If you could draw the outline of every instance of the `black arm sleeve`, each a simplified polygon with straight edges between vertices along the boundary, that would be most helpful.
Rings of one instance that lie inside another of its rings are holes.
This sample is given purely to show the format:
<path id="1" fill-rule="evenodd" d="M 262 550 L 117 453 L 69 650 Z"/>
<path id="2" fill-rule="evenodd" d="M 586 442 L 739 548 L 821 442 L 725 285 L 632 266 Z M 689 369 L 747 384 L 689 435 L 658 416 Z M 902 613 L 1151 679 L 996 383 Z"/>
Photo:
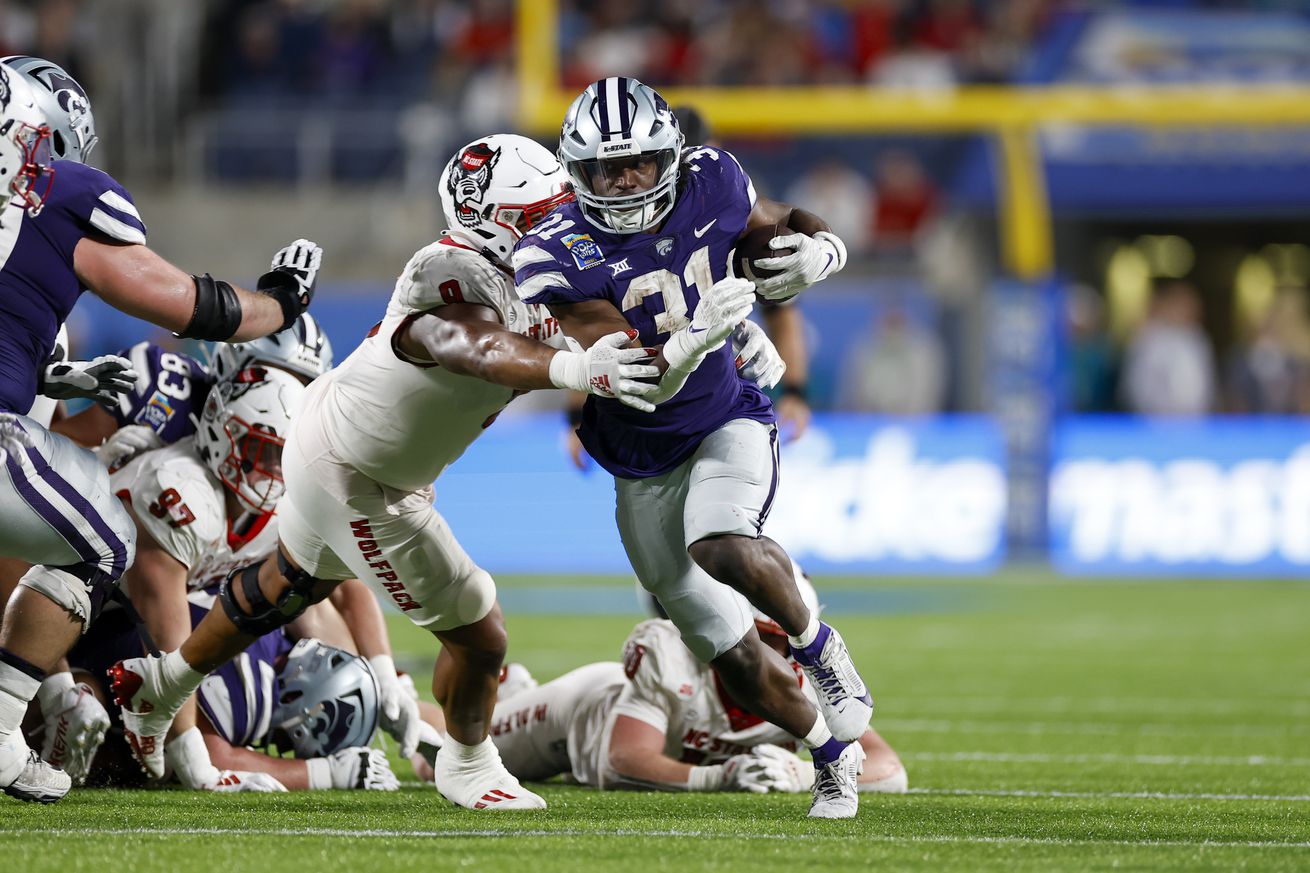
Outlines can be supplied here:
<path id="1" fill-rule="evenodd" d="M 229 283 L 214 278 L 207 273 L 202 276 L 192 276 L 196 286 L 196 301 L 190 321 L 178 336 L 184 338 L 226 341 L 239 329 L 242 318 L 242 308 L 235 291 Z"/>

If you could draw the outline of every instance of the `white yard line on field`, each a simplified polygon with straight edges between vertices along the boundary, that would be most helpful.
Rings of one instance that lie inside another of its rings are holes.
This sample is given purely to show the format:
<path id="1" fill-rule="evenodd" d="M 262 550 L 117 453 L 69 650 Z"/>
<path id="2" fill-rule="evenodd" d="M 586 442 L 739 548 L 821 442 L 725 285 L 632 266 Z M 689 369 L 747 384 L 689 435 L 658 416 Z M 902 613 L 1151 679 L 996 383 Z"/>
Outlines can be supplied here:
<path id="1" fill-rule="evenodd" d="M 1053 733 L 1092 735 L 1218 735 L 1284 737 L 1310 734 L 1310 725 L 1292 724 L 1278 726 L 1246 724 L 1148 723 L 1079 722 L 1073 721 L 991 721 L 940 719 L 914 719 L 880 718 L 875 720 L 877 728 L 908 732 L 993 734 L 1004 733 L 1031 735 Z"/>
<path id="2" fill-rule="evenodd" d="M 1025 711 L 1072 714 L 1091 712 L 1140 714 L 1145 713 L 1194 715 L 1257 714 L 1273 714 L 1289 716 L 1310 715 L 1310 702 L 1302 698 L 1244 698 L 1240 699 L 1204 698 L 1038 696 L 1014 696 L 1002 691 L 988 695 L 975 694 L 916 696 L 909 694 L 899 696 L 889 703 L 911 714 L 929 710 L 966 714 Z"/>
<path id="3" fill-rule="evenodd" d="M 901 755 L 913 761 L 1085 764 L 1091 763 L 1132 764 L 1155 766 L 1226 766 L 1243 767 L 1247 766 L 1310 767 L 1310 758 L 1291 758 L 1260 755 L 1236 756 L 1175 755 L 1081 754 L 1013 753 L 977 751 L 955 752 L 912 752 Z"/>
<path id="4" fill-rule="evenodd" d="M 1301 803 L 1310 802 L 1310 795 L 1280 795 L 1200 792 L 1194 793 L 1110 791 L 1106 792 L 1027 789 L 972 789 L 910 788 L 909 793 L 923 795 L 976 796 L 1043 798 L 1103 799 L 1197 800 L 1250 801 L 1277 801 Z"/>
<path id="5" fill-rule="evenodd" d="M 659 830 L 625 829 L 591 830 L 562 828 L 557 830 L 545 829 L 500 830 L 486 829 L 416 830 L 316 828 L 150 828 L 26 828 L 0 829 L 0 835 L 30 836 L 203 836 L 246 837 L 252 836 L 369 839 L 450 839 L 473 838 L 614 837 L 676 838 L 785 841 L 803 840 L 848 842 L 851 838 L 848 834 L 797 833 L 787 834 L 738 834 L 691 830 Z M 1310 841 L 1263 841 L 1080 839 L 1009 836 L 928 835 L 861 835 L 858 839 L 865 842 L 916 844 L 976 844 L 1054 846 L 1113 846 L 1131 848 L 1178 847 L 1198 848 L 1310 849 Z"/>

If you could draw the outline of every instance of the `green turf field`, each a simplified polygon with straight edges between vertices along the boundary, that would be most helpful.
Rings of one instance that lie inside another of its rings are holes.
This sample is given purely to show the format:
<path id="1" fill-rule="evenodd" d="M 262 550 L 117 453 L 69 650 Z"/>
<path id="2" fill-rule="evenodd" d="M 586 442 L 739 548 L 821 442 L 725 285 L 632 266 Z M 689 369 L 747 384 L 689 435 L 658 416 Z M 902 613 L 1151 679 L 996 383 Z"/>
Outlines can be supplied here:
<path id="1" fill-rule="evenodd" d="M 299 870 L 649 870 L 875 870 L 1310 869 L 1310 584 L 1285 582 L 1073 582 L 1014 572 L 1000 579 L 960 581 L 815 581 L 876 692 L 876 726 L 900 752 L 910 772 L 911 795 L 865 798 L 858 820 L 811 823 L 806 796 L 602 794 L 561 786 L 543 789 L 552 808 L 538 814 L 479 814 L 452 808 L 431 789 L 413 785 L 394 795 L 336 792 L 293 795 L 215 797 L 174 792 L 76 791 L 54 808 L 0 803 L 0 850 L 12 871 Z M 613 659 L 637 615 L 578 615 L 576 610 L 622 602 L 627 580 L 533 599 L 532 584 L 561 585 L 564 580 L 501 579 L 510 620 L 511 655 L 544 679 L 591 660 Z M 433 655 L 424 634 L 397 623 L 396 642 L 404 666 L 421 670 Z M 524 614 L 527 608 L 575 610 L 572 615 Z"/>

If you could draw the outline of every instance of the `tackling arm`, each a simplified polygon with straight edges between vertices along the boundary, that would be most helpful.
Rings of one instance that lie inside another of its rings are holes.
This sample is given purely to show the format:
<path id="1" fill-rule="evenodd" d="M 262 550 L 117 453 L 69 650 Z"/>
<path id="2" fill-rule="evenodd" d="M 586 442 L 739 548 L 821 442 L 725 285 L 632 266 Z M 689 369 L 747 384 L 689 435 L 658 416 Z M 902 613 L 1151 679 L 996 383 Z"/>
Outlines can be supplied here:
<path id="1" fill-rule="evenodd" d="M 804 323 L 799 310 L 794 306 L 769 306 L 761 309 L 765 328 L 786 367 L 782 380 L 777 406 L 780 419 L 787 425 L 787 439 L 796 439 L 807 429 L 811 416 L 807 393 L 808 377 L 808 360 L 804 332 Z"/>
<path id="2" fill-rule="evenodd" d="M 471 303 L 454 303 L 419 315 L 397 332 L 399 348 L 413 359 L 431 361 L 457 374 L 470 376 L 518 390 L 528 390 L 554 387 L 549 376 L 550 361 L 559 351 L 537 341 L 510 331 L 501 325 L 494 310 L 488 306 Z"/>

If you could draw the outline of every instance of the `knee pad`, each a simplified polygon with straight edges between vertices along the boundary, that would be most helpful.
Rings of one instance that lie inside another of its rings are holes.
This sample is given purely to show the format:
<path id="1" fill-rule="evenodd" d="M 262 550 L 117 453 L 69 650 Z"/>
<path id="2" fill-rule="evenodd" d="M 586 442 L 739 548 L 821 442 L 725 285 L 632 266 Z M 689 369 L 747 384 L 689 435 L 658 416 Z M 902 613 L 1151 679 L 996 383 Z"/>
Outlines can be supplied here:
<path id="1" fill-rule="evenodd" d="M 453 580 L 433 598 L 422 597 L 424 603 L 433 602 L 438 605 L 438 614 L 433 617 L 427 609 L 410 617 L 416 624 L 433 631 L 449 630 L 477 623 L 490 612 L 496 601 L 496 591 L 493 579 L 485 570 L 475 566 L 460 579 Z"/>
<path id="2" fill-rule="evenodd" d="M 278 556 L 278 568 L 289 584 L 272 603 L 264 595 L 259 585 L 259 572 L 262 562 L 232 571 L 224 580 L 219 590 L 219 599 L 228 617 L 240 632 L 249 636 L 261 636 L 284 626 L 302 615 L 308 607 L 327 595 L 315 596 L 314 589 L 328 580 L 321 580 L 301 569 L 293 568 L 279 549 Z M 246 612 L 236 598 L 235 590 L 238 585 L 251 611 Z"/>
<path id="3" fill-rule="evenodd" d="M 21 579 L 19 584 L 36 591 L 53 601 L 81 621 L 83 634 L 101 612 L 105 602 L 117 590 L 118 580 L 94 566 L 88 564 L 74 567 L 60 568 L 37 565 L 32 566 Z"/>

